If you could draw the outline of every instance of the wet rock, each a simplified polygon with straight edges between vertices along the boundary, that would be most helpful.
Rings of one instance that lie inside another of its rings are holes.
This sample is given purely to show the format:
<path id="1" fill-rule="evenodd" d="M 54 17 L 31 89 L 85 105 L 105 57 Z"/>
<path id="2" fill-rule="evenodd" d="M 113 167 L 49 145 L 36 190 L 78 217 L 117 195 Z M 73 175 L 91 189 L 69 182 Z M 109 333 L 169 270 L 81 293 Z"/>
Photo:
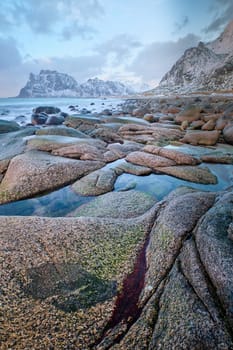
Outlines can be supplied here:
<path id="1" fill-rule="evenodd" d="M 153 154 L 168 158 L 169 159 L 173 160 L 176 164 L 181 165 L 196 165 L 200 163 L 199 159 L 197 159 L 187 154 L 177 151 L 165 148 L 153 146 L 154 145 L 148 145 L 143 148 L 143 151 Z"/>
<path id="2" fill-rule="evenodd" d="M 124 141 L 122 144 L 118 143 L 109 144 L 107 147 L 108 150 L 113 152 L 115 153 L 121 158 L 125 157 L 126 155 L 134 151 L 136 151 L 140 150 L 143 146 L 140 144 L 135 142 L 129 141 Z"/>
<path id="3" fill-rule="evenodd" d="M 46 122 L 48 118 L 48 115 L 45 113 L 33 113 L 31 116 L 31 123 L 34 125 L 44 125 Z"/>
<path id="4" fill-rule="evenodd" d="M 131 190 L 132 191 L 118 192 L 112 192 L 104 194 L 99 196 L 89 203 L 81 206 L 74 211 L 68 216 L 78 216 L 97 217 L 101 217 L 122 218 L 123 219 L 136 217 L 144 213 L 148 210 L 155 204 L 156 200 L 151 196 L 142 192 Z"/>
<path id="5" fill-rule="evenodd" d="M 156 116 L 152 114 L 145 114 L 143 118 L 145 120 L 151 123 L 157 122 L 159 121 L 159 117 Z"/>
<path id="6" fill-rule="evenodd" d="M 212 174 L 208 168 L 202 168 L 194 166 L 190 166 L 180 165 L 182 166 L 161 167 L 155 167 L 155 170 L 168 175 L 174 176 L 183 180 L 184 180 L 196 183 L 207 184 L 216 184 L 218 183 L 217 178 L 216 176 Z"/>
<path id="7" fill-rule="evenodd" d="M 152 143 L 153 142 L 157 142 L 161 143 L 165 145 L 170 143 L 170 141 L 177 141 L 184 135 L 183 131 L 168 127 L 166 128 L 161 127 L 157 127 L 153 129 L 155 130 L 154 131 L 152 135 L 153 139 Z"/>
<path id="8" fill-rule="evenodd" d="M 201 156 L 201 160 L 204 162 L 211 163 L 230 164 L 233 164 L 233 155 L 229 154 L 209 154 Z"/>
<path id="9" fill-rule="evenodd" d="M 213 131 L 209 131 L 193 132 L 189 132 L 185 134 L 185 135 L 180 141 L 185 143 L 189 143 L 193 145 L 204 145 L 209 146 L 214 145 L 217 143 L 220 133 L 219 131 L 215 130 Z"/>
<path id="10" fill-rule="evenodd" d="M 191 122 L 199 120 L 201 116 L 201 111 L 200 107 L 193 105 L 189 105 L 175 117 L 175 121 L 178 123 L 181 123 L 186 120 L 189 122 Z"/>
<path id="11" fill-rule="evenodd" d="M 91 173 L 77 181 L 72 185 L 72 188 L 76 193 L 87 196 L 94 196 L 106 193 L 112 191 L 117 177 L 117 175 L 115 171 L 110 169 L 101 169 Z"/>
<path id="12" fill-rule="evenodd" d="M 27 122 L 27 117 L 23 115 L 20 115 L 16 117 L 15 120 L 16 122 L 22 125 L 25 125 Z"/>
<path id="13" fill-rule="evenodd" d="M 152 169 L 154 169 L 158 167 L 169 167 L 177 164 L 174 161 L 167 158 L 156 155 L 151 154 L 149 153 L 138 151 L 137 151 L 129 154 L 126 158 L 127 161 L 135 164 L 148 167 Z"/>
<path id="14" fill-rule="evenodd" d="M 118 133 L 111 131 L 111 129 L 104 127 L 98 127 L 100 128 L 96 128 L 88 134 L 91 136 L 91 137 L 100 139 L 108 143 L 117 142 L 123 142 L 123 141 L 121 137 Z"/>
<path id="15" fill-rule="evenodd" d="M 0 134 L 12 132 L 20 130 L 20 128 L 19 124 L 18 124 L 14 121 L 0 120 Z"/>
<path id="16" fill-rule="evenodd" d="M 96 124 L 100 124 L 101 123 L 101 119 L 92 116 L 92 117 L 85 116 L 79 115 L 71 115 L 73 116 L 68 116 L 65 120 L 64 125 L 77 129 L 77 128 L 81 131 L 85 131 L 92 130 L 94 129 Z"/>
<path id="17" fill-rule="evenodd" d="M 33 109 L 33 113 L 38 114 L 44 112 L 42 113 L 51 114 L 56 114 L 62 111 L 58 108 L 53 106 L 40 106 L 38 107 L 37 107 Z"/>
<path id="18" fill-rule="evenodd" d="M 233 122 L 231 125 L 227 126 L 223 129 L 223 137 L 226 143 L 228 143 L 232 145 L 233 145 Z"/>
<path id="19" fill-rule="evenodd" d="M 35 151 L 31 151 L 15 157 L 11 160 L 6 173 L 0 185 L 0 203 L 4 203 L 24 198 L 30 197 L 38 193 L 54 189 L 58 187 L 69 183 L 104 165 L 100 162 L 73 160 L 66 158 L 56 157 L 43 152 Z"/>
<path id="20" fill-rule="evenodd" d="M 225 115 L 224 115 L 219 118 L 218 119 L 216 122 L 216 130 L 222 130 L 226 127 L 231 124 L 233 124 L 233 116 Z"/>
<path id="21" fill-rule="evenodd" d="M 36 135 L 57 135 L 69 137 L 86 138 L 88 138 L 88 136 L 80 131 L 79 130 L 64 126 L 57 126 L 55 127 L 48 127 L 42 128 L 36 131 Z"/>
<path id="22" fill-rule="evenodd" d="M 205 123 L 201 120 L 196 120 L 198 121 L 194 121 L 190 124 L 189 128 L 192 129 L 201 129 L 204 125 Z"/>
<path id="23" fill-rule="evenodd" d="M 214 130 L 216 125 L 216 121 L 212 119 L 208 121 L 202 126 L 202 127 L 201 129 L 205 131 L 210 131 Z"/>
<path id="24" fill-rule="evenodd" d="M 88 144 L 88 142 L 84 143 L 86 142 L 78 144 L 60 148 L 56 150 L 52 151 L 52 154 L 58 156 L 72 158 L 84 160 L 99 160 L 103 161 L 103 152 L 101 152 L 98 148 L 93 145 Z M 83 140 L 87 140 L 89 139 L 85 139 Z"/>
<path id="25" fill-rule="evenodd" d="M 150 109 L 146 107 L 142 106 L 143 107 L 139 107 L 135 109 L 132 111 L 132 115 L 142 117 L 146 114 L 150 113 Z"/>
<path id="26" fill-rule="evenodd" d="M 33 135 L 37 129 L 34 127 L 24 127 L 26 128 L 21 128 L 19 131 L 1 134 L 0 137 L 0 161 L 3 160 L 7 159 L 8 160 L 21 153 L 23 153 L 26 147 L 26 142 L 25 137 Z"/>
<path id="27" fill-rule="evenodd" d="M 137 165 L 134 164 L 127 161 L 127 162 L 123 160 L 120 164 L 119 163 L 115 169 L 117 172 L 120 171 L 126 173 L 133 174 L 131 175 L 141 176 L 148 175 L 152 172 L 151 168 L 143 166 Z"/>
<path id="28" fill-rule="evenodd" d="M 30 149 L 34 149 L 42 151 L 50 152 L 57 149 L 62 148 L 66 146 L 69 146 L 82 143 L 88 143 L 88 141 L 85 141 L 90 139 L 84 139 L 82 138 L 80 139 L 76 137 L 68 137 L 57 135 L 35 135 L 37 136 L 29 137 L 27 140 L 27 148 Z"/>
<path id="29" fill-rule="evenodd" d="M 48 125 L 60 125 L 64 122 L 65 118 L 61 115 L 52 115 L 48 117 L 45 124 Z"/>

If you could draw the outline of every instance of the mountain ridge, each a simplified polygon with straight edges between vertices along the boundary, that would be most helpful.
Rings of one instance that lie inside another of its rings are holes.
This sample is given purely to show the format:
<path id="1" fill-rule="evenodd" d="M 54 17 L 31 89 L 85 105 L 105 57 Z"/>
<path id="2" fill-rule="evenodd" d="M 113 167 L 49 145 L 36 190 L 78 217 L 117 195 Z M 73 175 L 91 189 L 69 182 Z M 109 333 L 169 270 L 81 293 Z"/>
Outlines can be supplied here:
<path id="1" fill-rule="evenodd" d="M 233 22 L 232 20 L 218 38 L 208 43 L 199 42 L 198 46 L 187 49 L 181 57 L 176 62 L 168 72 L 162 78 L 158 86 L 150 91 L 155 93 L 172 92 L 176 92 L 180 93 L 217 90 L 231 90 L 233 87 Z"/>
<path id="2" fill-rule="evenodd" d="M 71 76 L 65 73 L 61 73 L 54 70 L 42 70 L 37 74 L 30 73 L 29 78 L 26 84 L 20 91 L 18 97 L 22 98 L 45 97 L 90 97 L 113 96 L 120 96 L 129 95 L 135 93 L 135 91 L 127 85 L 127 86 L 120 82 L 112 81 L 105 81 L 97 78 L 89 79 L 85 82 L 80 84 Z"/>

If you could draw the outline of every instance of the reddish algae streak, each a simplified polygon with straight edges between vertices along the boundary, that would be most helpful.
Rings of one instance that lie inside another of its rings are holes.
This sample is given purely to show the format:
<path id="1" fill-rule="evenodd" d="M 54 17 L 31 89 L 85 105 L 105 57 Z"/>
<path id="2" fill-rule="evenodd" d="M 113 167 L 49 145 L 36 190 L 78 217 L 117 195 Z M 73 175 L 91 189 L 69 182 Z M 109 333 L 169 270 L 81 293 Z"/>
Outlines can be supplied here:
<path id="1" fill-rule="evenodd" d="M 124 321 L 125 324 L 127 324 L 127 330 L 137 320 L 141 312 L 141 308 L 138 307 L 138 302 L 140 294 L 144 286 L 146 270 L 146 251 L 149 241 L 149 234 L 146 240 L 137 257 L 134 268 L 133 272 L 127 276 L 123 283 L 122 290 L 117 297 L 114 310 L 111 318 L 104 330 L 104 335 L 109 330 L 113 328 L 121 322 Z"/>

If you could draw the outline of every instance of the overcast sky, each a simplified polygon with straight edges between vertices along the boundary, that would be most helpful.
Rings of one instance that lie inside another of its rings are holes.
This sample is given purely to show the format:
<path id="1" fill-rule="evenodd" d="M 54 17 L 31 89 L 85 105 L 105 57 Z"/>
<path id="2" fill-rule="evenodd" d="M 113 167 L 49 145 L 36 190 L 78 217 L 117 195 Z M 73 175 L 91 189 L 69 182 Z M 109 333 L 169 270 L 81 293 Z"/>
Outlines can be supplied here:
<path id="1" fill-rule="evenodd" d="M 79 83 L 93 77 L 139 83 L 148 83 L 155 86 L 187 48 L 194 46 L 201 40 L 206 41 L 214 39 L 221 33 L 225 26 L 233 17 L 233 0 L 82 0 L 5 0 L 0 3 L 0 96 L 14 96 L 18 94 L 20 88 L 24 86 L 30 72 L 37 73 L 42 69 L 51 69 L 70 74 L 75 77 Z"/>

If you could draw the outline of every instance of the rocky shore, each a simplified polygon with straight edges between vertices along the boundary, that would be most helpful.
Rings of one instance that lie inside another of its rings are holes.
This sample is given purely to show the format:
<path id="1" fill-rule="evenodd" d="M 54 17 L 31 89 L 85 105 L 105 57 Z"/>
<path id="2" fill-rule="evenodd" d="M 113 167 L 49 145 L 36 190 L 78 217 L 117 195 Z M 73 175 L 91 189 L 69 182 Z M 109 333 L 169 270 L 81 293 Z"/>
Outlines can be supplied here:
<path id="1" fill-rule="evenodd" d="M 108 109 L 94 115 L 87 112 L 66 114 L 55 107 L 41 106 L 33 111 L 30 125 L 20 127 L 17 123 L 0 120 L 0 208 L 21 203 L 26 200 L 38 200 L 38 196 L 68 186 L 70 193 L 89 199 L 84 203 L 71 206 L 64 216 L 50 218 L 45 209 L 42 216 L 15 216 L 13 208 L 10 216 L 0 215 L 0 264 L 1 274 L 0 297 L 0 337 L 1 349 L 52 349 L 120 349 L 124 350 L 165 349 L 233 349 L 233 241 L 233 101 L 230 95 L 191 95 L 174 97 L 130 99 L 113 111 Z M 140 190 L 133 183 L 118 190 L 116 184 L 126 174 L 140 180 L 146 186 L 149 176 L 155 175 L 181 181 L 183 185 L 168 189 L 165 197 L 154 192 Z M 223 186 L 217 187 L 223 178 Z"/>

